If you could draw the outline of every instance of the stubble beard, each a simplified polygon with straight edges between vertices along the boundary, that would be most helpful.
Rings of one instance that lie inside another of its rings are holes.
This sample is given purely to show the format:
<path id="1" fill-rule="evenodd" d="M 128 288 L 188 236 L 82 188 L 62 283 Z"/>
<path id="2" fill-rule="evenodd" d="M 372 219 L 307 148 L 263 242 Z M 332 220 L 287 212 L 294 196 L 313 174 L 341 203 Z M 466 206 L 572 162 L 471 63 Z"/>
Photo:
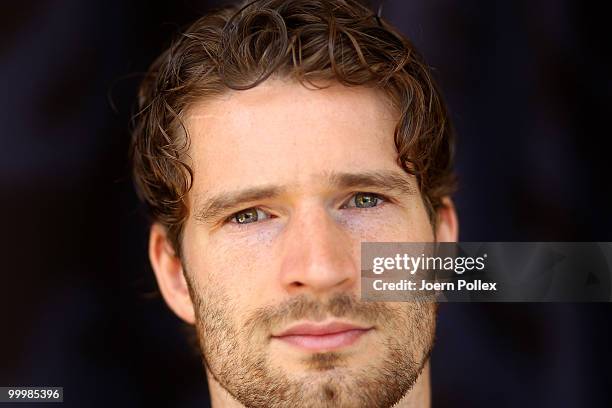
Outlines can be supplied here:
<path id="1" fill-rule="evenodd" d="M 280 304 L 257 309 L 236 325 L 231 314 L 234 305 L 226 295 L 220 291 L 200 290 L 190 283 L 189 288 L 196 312 L 196 331 L 204 365 L 209 375 L 241 404 L 248 408 L 341 407 L 364 407 L 389 408 L 401 400 L 412 388 L 428 360 L 433 346 L 436 315 L 436 304 L 409 302 L 394 307 L 380 302 L 361 302 L 351 295 L 339 294 L 322 303 L 301 295 Z M 380 343 L 384 357 L 365 366 L 352 368 L 349 358 L 340 352 L 313 353 L 301 362 L 304 368 L 300 374 L 289 373 L 281 367 L 273 365 L 266 353 L 272 328 L 279 328 L 299 319 L 322 320 L 327 316 L 342 318 L 355 318 L 375 326 L 379 336 L 384 333 L 384 340 Z"/>

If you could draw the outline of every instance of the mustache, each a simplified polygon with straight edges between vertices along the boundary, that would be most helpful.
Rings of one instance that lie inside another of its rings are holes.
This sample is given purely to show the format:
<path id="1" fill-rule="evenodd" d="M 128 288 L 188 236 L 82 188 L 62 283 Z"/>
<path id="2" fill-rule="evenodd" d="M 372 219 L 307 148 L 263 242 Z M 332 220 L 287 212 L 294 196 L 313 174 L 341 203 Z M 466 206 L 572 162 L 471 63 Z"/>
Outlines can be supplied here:
<path id="1" fill-rule="evenodd" d="M 249 315 L 247 320 L 252 329 L 256 327 L 270 330 L 275 327 L 280 327 L 290 322 L 302 319 L 321 321 L 330 316 L 340 318 L 357 318 L 371 324 L 381 323 L 393 315 L 394 310 L 386 304 L 378 302 L 360 302 L 356 296 L 344 293 L 338 293 L 324 302 L 302 294 L 287 300 L 279 304 L 259 308 Z"/>

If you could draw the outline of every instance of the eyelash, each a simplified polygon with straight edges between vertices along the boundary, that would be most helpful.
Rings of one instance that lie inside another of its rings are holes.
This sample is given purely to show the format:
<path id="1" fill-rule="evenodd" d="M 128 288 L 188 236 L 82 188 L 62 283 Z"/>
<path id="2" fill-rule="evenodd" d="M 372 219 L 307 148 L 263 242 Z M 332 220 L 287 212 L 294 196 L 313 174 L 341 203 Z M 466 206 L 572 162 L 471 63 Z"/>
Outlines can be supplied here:
<path id="1" fill-rule="evenodd" d="M 390 201 L 386 196 L 380 194 L 368 192 L 354 192 L 344 203 L 340 208 L 342 209 L 361 210 L 376 210 L 380 205 Z M 249 224 L 253 224 L 268 220 L 275 217 L 268 214 L 268 218 L 261 220 L 258 219 L 252 222 L 244 223 L 239 223 L 234 221 L 237 216 L 248 211 L 253 210 L 265 212 L 264 210 L 259 207 L 250 207 L 243 210 L 234 213 L 225 220 L 225 223 L 234 224 L 233 226 L 241 228 L 245 228 L 249 226 Z M 348 207 L 348 203 L 352 200 L 356 198 L 358 194 L 369 195 L 374 196 L 377 200 L 377 205 L 370 207 Z"/>

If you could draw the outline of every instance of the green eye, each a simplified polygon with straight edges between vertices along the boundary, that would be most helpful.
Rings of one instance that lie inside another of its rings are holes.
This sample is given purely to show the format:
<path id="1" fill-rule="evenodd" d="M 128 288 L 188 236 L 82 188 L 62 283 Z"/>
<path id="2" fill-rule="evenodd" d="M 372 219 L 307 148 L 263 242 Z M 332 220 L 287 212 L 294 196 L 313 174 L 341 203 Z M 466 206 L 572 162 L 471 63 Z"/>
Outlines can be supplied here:
<path id="1" fill-rule="evenodd" d="M 261 210 L 256 208 L 250 208 L 236 213 L 230 217 L 229 221 L 238 224 L 247 224 L 256 222 L 263 219 L 269 218 L 268 214 Z"/>
<path id="2" fill-rule="evenodd" d="M 351 199 L 346 207 L 365 208 L 369 208 L 376 207 L 379 203 L 383 201 L 380 196 L 372 193 L 357 193 Z"/>
<path id="3" fill-rule="evenodd" d="M 257 221 L 258 217 L 257 210 L 253 208 L 254 209 L 248 209 L 239 213 L 238 213 L 232 217 L 235 222 L 239 224 L 245 224 Z"/>

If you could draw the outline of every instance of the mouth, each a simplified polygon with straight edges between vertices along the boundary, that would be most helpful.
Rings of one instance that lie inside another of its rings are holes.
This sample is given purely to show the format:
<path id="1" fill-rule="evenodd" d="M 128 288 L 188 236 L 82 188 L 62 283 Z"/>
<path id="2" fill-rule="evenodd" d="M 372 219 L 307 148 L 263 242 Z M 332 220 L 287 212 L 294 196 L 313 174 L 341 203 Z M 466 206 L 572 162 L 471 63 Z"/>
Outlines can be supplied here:
<path id="1" fill-rule="evenodd" d="M 365 334 L 373 329 L 373 327 L 361 327 L 354 325 L 335 321 L 325 324 L 307 322 L 295 325 L 277 335 L 273 335 L 272 338 L 307 351 L 315 352 L 319 352 L 336 350 L 350 346 L 356 342 Z"/>

